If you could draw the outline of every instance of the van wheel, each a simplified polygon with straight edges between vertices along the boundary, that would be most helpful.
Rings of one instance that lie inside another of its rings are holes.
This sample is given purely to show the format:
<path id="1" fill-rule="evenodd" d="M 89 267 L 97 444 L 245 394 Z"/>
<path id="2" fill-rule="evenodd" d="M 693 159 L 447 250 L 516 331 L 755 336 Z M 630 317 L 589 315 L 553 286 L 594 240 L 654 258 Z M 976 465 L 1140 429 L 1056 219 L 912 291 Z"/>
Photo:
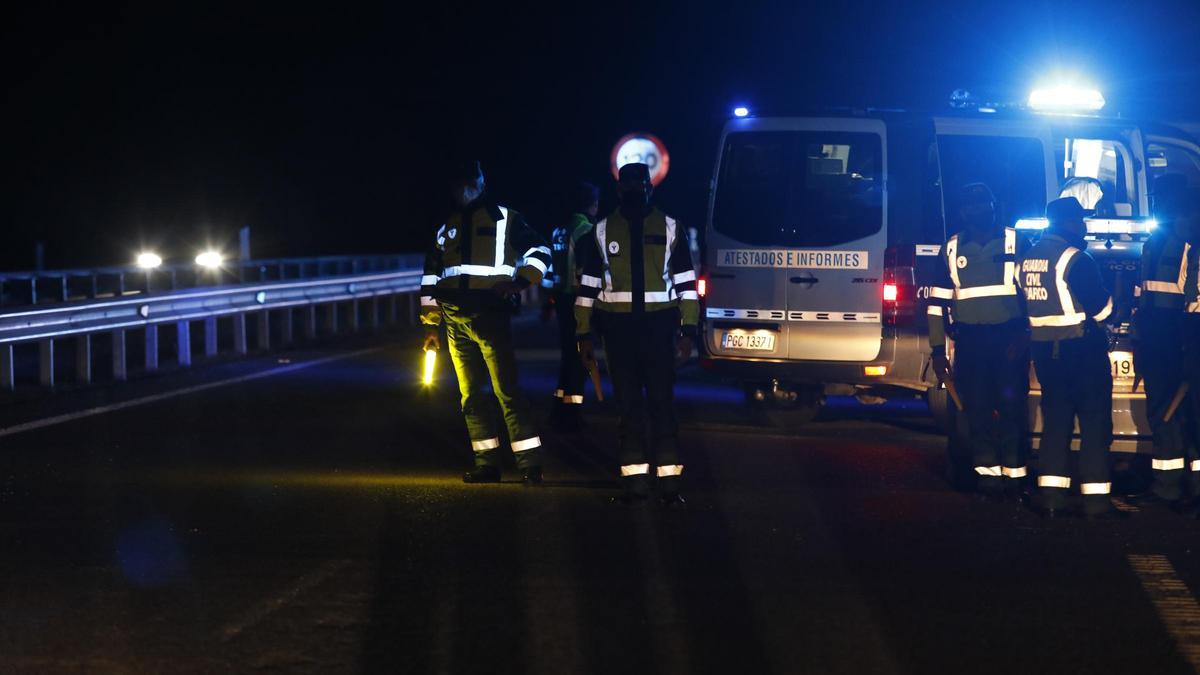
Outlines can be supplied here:
<path id="1" fill-rule="evenodd" d="M 945 411 L 946 427 L 946 468 L 947 480 L 955 490 L 970 491 L 974 489 L 977 479 L 969 440 L 966 417 L 953 405 L 948 404 Z"/>
<path id="2" fill-rule="evenodd" d="M 936 424 L 943 432 L 948 434 L 953 423 L 950 417 L 950 408 L 952 405 L 947 391 L 939 387 L 927 389 L 925 398 L 931 414 Z"/>

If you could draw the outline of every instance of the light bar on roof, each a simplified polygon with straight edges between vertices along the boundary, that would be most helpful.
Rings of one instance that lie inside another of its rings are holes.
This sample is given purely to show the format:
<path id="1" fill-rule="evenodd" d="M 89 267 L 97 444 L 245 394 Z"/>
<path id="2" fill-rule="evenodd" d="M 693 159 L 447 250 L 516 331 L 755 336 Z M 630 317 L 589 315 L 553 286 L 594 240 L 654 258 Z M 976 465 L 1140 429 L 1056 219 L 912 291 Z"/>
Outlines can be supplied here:
<path id="1" fill-rule="evenodd" d="M 1052 87 L 1033 89 L 1028 100 L 1028 106 L 1035 110 L 1047 112 L 1093 112 L 1098 111 L 1104 107 L 1106 102 L 1100 91 L 1096 89 L 1069 85 L 1060 85 Z"/>
<path id="2" fill-rule="evenodd" d="M 1088 234 L 1096 235 L 1101 234 L 1148 234 L 1154 231 L 1157 226 L 1157 221 L 1153 219 L 1133 219 L 1084 218 Z M 1046 229 L 1049 225 L 1047 218 L 1023 218 L 1018 220 L 1015 226 L 1017 230 L 1030 231 L 1040 231 Z"/>

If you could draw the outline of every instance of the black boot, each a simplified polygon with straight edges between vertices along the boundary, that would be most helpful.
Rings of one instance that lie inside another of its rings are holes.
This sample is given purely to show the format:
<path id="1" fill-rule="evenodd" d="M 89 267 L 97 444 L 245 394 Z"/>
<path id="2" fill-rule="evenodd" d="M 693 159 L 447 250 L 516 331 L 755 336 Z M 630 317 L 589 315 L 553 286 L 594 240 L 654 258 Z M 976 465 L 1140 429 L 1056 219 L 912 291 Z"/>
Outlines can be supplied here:
<path id="1" fill-rule="evenodd" d="M 542 466 L 534 466 L 524 469 L 522 483 L 527 487 L 534 487 L 542 485 L 543 481 Z"/>
<path id="2" fill-rule="evenodd" d="M 661 504 L 668 507 L 681 507 L 686 503 L 681 494 L 681 476 L 668 476 L 659 478 L 659 496 Z"/>
<path id="3" fill-rule="evenodd" d="M 638 506 L 646 503 L 650 495 L 650 485 L 649 476 L 644 474 L 622 477 L 621 482 L 624 493 L 619 497 L 613 500 L 617 502 L 629 506 Z"/>
<path id="4" fill-rule="evenodd" d="M 501 479 L 501 473 L 499 467 L 488 465 L 480 465 L 467 472 L 463 476 L 463 482 L 468 484 L 491 483 L 498 483 Z"/>

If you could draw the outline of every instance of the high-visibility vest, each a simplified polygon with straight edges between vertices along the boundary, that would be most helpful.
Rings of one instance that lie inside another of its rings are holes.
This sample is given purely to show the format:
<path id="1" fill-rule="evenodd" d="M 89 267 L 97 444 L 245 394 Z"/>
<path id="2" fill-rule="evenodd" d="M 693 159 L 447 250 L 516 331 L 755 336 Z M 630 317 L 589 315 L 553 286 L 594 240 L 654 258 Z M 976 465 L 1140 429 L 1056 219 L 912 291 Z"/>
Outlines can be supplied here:
<path id="1" fill-rule="evenodd" d="M 1087 321 L 1103 321 L 1111 314 L 1113 307 L 1111 298 L 1103 309 L 1091 318 L 1083 310 L 1068 281 L 1073 266 L 1087 254 L 1054 233 L 1046 233 L 1020 261 L 1018 272 L 1027 307 L 1032 341 L 1054 341 L 1083 337 Z"/>
<path id="2" fill-rule="evenodd" d="M 677 225 L 676 220 L 653 207 L 644 218 L 640 241 L 632 241 L 631 223 L 617 210 L 595 226 L 591 235 L 582 239 L 579 246 L 590 246 L 583 263 L 579 294 L 576 301 L 577 330 L 581 335 L 590 332 L 590 317 L 593 309 L 616 313 L 631 313 L 638 307 L 647 312 L 679 307 L 683 326 L 694 326 L 698 323 L 699 308 L 696 278 L 685 231 Z M 638 270 L 634 261 L 640 259 L 641 264 Z M 635 303 L 635 291 L 641 295 Z"/>
<path id="3" fill-rule="evenodd" d="M 535 285 L 539 283 L 551 264 L 551 250 L 516 211 L 486 202 L 481 202 L 468 209 L 469 221 L 464 223 L 462 211 L 452 213 L 436 232 L 434 244 L 427 254 L 421 284 L 422 321 L 427 324 L 440 323 L 440 300 L 450 299 L 459 300 L 472 297 L 494 299 L 489 291 L 499 282 L 522 278 Z"/>
<path id="4" fill-rule="evenodd" d="M 960 235 L 951 236 L 943 248 L 943 256 L 952 285 L 947 288 L 931 287 L 931 298 L 944 301 L 953 308 L 955 322 L 989 324 L 1002 323 L 1021 316 L 1015 272 L 1017 248 L 1017 233 L 1015 229 L 1005 227 L 1001 237 L 986 244 L 971 256 L 964 255 L 960 248 Z"/>
<path id="5" fill-rule="evenodd" d="M 1180 311 L 1184 309 L 1187 292 L 1186 284 L 1191 245 L 1167 229 L 1161 227 L 1148 238 L 1143 247 L 1141 265 L 1142 273 L 1139 308 L 1145 310 L 1163 310 Z"/>

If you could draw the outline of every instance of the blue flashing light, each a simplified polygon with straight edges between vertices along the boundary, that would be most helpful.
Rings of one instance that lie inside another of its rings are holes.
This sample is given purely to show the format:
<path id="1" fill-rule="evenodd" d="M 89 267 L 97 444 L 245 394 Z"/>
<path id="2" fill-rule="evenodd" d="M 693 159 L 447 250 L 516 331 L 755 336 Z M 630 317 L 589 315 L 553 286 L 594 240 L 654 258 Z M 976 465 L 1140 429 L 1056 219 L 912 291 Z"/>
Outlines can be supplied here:
<path id="1" fill-rule="evenodd" d="M 739 118 L 743 118 L 748 116 L 750 112 L 748 108 L 744 106 L 739 106 L 734 108 L 733 112 L 734 116 Z"/>
<path id="2" fill-rule="evenodd" d="M 1028 100 L 1028 106 L 1034 110 L 1048 112 L 1097 112 L 1105 106 L 1106 102 L 1101 92 L 1097 89 L 1064 84 L 1051 87 L 1039 88 L 1032 90 Z"/>

